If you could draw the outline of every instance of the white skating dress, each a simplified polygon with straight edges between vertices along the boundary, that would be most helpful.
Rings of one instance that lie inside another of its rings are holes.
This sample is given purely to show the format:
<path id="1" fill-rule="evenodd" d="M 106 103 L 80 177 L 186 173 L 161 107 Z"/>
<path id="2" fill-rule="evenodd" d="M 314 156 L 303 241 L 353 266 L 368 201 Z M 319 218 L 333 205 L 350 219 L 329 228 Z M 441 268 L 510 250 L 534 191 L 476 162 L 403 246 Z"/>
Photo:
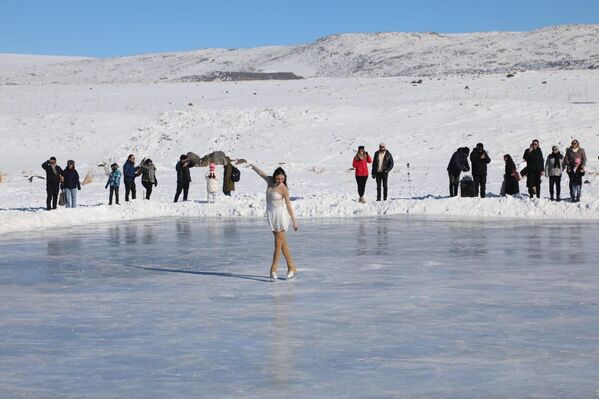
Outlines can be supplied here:
<path id="1" fill-rule="evenodd" d="M 266 197 L 267 208 L 266 212 L 269 225 L 272 231 L 276 232 L 287 231 L 289 226 L 290 218 L 285 202 L 284 198 L 280 193 L 269 187 L 267 190 Z"/>

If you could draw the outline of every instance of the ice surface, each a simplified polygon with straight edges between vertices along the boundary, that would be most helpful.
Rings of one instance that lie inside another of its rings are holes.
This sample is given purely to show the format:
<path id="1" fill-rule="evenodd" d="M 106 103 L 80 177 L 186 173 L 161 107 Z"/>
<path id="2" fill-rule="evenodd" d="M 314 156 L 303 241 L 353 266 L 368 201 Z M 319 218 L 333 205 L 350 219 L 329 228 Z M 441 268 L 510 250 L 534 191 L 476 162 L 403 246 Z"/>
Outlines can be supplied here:
<path id="1" fill-rule="evenodd" d="M 288 237 L 301 274 L 292 281 L 266 282 L 273 240 L 262 219 L 160 219 L 1 236 L 0 241 L 0 388 L 3 397 L 50 398 L 244 397 L 255 398 L 287 397 L 420 398 L 596 397 L 599 393 L 599 318 L 599 271 L 597 267 L 597 224 L 529 222 L 377 217 L 303 221 L 299 232 Z"/>

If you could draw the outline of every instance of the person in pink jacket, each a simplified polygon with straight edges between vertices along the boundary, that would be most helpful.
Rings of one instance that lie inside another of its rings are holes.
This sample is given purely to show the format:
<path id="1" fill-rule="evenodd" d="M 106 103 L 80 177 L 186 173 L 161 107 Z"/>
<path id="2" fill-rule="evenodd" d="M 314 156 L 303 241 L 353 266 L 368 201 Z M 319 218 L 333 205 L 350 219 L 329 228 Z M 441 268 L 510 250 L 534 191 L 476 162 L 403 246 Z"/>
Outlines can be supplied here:
<path id="1" fill-rule="evenodd" d="M 368 163 L 372 163 L 372 159 L 368 153 L 365 150 L 364 146 L 359 146 L 358 151 L 353 160 L 353 167 L 355 170 L 355 175 L 357 183 L 358 188 L 359 200 L 360 203 L 365 203 L 366 201 L 364 197 L 366 183 L 368 179 L 369 173 Z"/>

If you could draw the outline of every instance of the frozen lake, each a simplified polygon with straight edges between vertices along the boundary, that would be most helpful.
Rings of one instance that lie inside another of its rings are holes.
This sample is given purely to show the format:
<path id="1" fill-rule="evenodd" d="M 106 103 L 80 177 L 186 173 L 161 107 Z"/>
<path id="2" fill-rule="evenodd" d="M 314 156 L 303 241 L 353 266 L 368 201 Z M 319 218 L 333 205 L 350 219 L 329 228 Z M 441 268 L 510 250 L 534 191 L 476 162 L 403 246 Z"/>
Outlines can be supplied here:
<path id="1" fill-rule="evenodd" d="M 288 236 L 300 273 L 295 280 L 270 283 L 267 278 L 273 241 L 264 220 L 175 219 L 143 221 L 0 237 L 0 394 L 7 398 L 201 398 L 349 397 L 354 398 L 558 398 L 599 397 L 599 244 L 599 226 L 590 223 L 432 220 L 412 218 L 359 218 L 341 220 L 301 221 L 301 230 Z"/>

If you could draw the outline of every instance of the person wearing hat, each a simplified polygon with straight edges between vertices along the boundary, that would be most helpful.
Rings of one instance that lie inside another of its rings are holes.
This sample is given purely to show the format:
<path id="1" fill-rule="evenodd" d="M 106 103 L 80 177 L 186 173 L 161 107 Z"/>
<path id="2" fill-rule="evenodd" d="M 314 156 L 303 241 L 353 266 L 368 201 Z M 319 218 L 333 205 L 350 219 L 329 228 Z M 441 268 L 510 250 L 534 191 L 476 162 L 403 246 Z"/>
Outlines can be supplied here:
<path id="1" fill-rule="evenodd" d="M 149 200 L 151 195 L 153 186 L 157 186 L 157 179 L 155 175 L 156 168 L 151 159 L 143 159 L 140 165 L 141 175 L 142 184 L 146 191 L 145 199 Z"/>
<path id="2" fill-rule="evenodd" d="M 215 169 L 215 163 L 211 162 L 209 166 L 209 170 L 205 176 L 207 184 L 207 201 L 211 203 L 215 202 L 216 193 L 219 191 L 219 184 Z"/>
<path id="3" fill-rule="evenodd" d="M 57 165 L 56 157 L 52 156 L 45 162 L 40 166 L 45 170 L 46 174 L 46 190 L 47 194 L 46 201 L 47 209 L 48 211 L 57 208 L 58 197 L 60 188 L 60 184 L 62 180 L 62 173 L 63 171 L 61 167 Z"/>
<path id="4" fill-rule="evenodd" d="M 119 205 L 119 189 L 121 176 L 121 172 L 118 168 L 118 164 L 114 162 L 111 166 L 111 172 L 109 176 L 108 180 L 105 186 L 106 189 L 110 187 L 109 201 L 109 205 L 112 205 L 113 199 L 113 194 L 116 200 L 116 204 Z"/>
<path id="5" fill-rule="evenodd" d="M 383 189 L 383 200 L 387 200 L 388 188 L 387 184 L 388 178 L 388 174 L 392 169 L 394 165 L 393 157 L 387 149 L 385 143 L 379 143 L 379 150 L 375 152 L 372 164 L 372 178 L 376 179 L 377 187 L 377 201 L 381 201 L 381 185 Z"/>
<path id="6" fill-rule="evenodd" d="M 561 199 L 561 178 L 563 171 L 563 155 L 561 154 L 557 145 L 552 145 L 552 152 L 547 158 L 545 164 L 545 175 L 549 177 L 550 199 L 552 202 L 553 200 L 560 201 Z"/>
<path id="7" fill-rule="evenodd" d="M 372 163 L 372 159 L 366 151 L 364 146 L 359 146 L 356 154 L 353 159 L 353 167 L 355 170 L 355 176 L 358 188 L 359 200 L 360 203 L 365 203 L 366 201 L 364 197 L 365 189 L 368 177 L 368 164 Z"/>
<path id="8" fill-rule="evenodd" d="M 586 174 L 580 158 L 576 158 L 574 161 L 574 167 L 568 172 L 570 179 L 570 184 L 571 202 L 579 202 L 580 200 L 582 184 L 582 177 Z"/>
<path id="9" fill-rule="evenodd" d="M 187 155 L 183 154 L 180 157 L 180 161 L 176 164 L 177 180 L 177 187 L 174 202 L 178 202 L 179 197 L 182 191 L 183 193 L 183 201 L 187 201 L 191 177 L 189 168 L 194 166 L 193 162 L 188 159 Z"/>
<path id="10" fill-rule="evenodd" d="M 483 143 L 478 143 L 470 155 L 472 175 L 474 184 L 474 194 L 477 198 L 480 190 L 480 197 L 485 199 L 486 195 L 487 167 L 491 160 L 488 154 L 484 149 Z"/>
<path id="11" fill-rule="evenodd" d="M 536 197 L 540 199 L 541 183 L 541 179 L 544 174 L 544 168 L 545 164 L 543 155 L 539 144 L 539 140 L 534 139 L 529 147 L 525 151 L 522 158 L 527 162 L 526 171 L 528 192 L 530 198 Z"/>
<path id="12" fill-rule="evenodd" d="M 77 205 L 77 191 L 82 189 L 81 188 L 78 171 L 75 168 L 75 162 L 72 160 L 68 160 L 66 169 L 62 172 L 63 178 L 62 188 L 65 193 L 65 208 L 75 208 Z"/>

